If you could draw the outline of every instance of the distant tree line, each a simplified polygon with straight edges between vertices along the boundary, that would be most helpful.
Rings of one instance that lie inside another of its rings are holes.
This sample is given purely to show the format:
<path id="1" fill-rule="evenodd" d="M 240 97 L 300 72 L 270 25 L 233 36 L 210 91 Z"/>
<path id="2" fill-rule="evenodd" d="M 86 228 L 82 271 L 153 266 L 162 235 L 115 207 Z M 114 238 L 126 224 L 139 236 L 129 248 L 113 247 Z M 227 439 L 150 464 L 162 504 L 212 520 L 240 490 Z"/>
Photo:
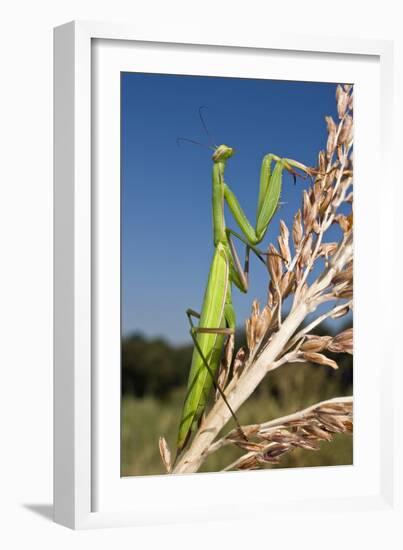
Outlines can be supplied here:
<path id="1" fill-rule="evenodd" d="M 121 379 L 123 395 L 132 395 L 139 398 L 146 396 L 153 396 L 160 399 L 166 397 L 173 389 L 186 386 L 193 349 L 192 345 L 173 346 L 162 338 L 148 339 L 138 332 L 122 339 L 122 375 Z M 338 361 L 340 368 L 337 372 L 337 377 L 341 387 L 346 388 L 351 386 L 353 374 L 351 355 L 339 355 L 333 357 Z M 258 389 L 260 393 L 268 391 L 275 396 L 278 390 L 275 383 L 267 381 L 268 377 Z M 244 332 L 240 331 L 236 337 L 237 348 L 245 343 Z M 315 334 L 331 334 L 329 327 L 324 326 Z M 325 369 L 329 377 L 334 376 L 332 369 L 327 370 L 322 366 L 313 366 L 312 369 Z M 348 323 L 337 332 L 349 327 L 352 323 Z"/>

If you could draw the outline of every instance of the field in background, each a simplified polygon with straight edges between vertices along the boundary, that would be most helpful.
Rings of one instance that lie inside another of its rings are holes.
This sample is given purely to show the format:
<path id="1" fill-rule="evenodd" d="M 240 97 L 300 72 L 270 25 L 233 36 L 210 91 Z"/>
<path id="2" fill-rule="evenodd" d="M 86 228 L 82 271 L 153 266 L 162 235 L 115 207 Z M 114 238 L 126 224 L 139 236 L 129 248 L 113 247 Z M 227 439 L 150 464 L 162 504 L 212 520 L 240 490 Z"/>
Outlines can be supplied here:
<path id="1" fill-rule="evenodd" d="M 174 451 L 180 412 L 185 394 L 184 389 L 192 347 L 172 348 L 163 341 L 147 341 L 138 335 L 124 341 L 122 359 L 123 372 L 121 471 L 122 476 L 164 474 L 158 448 L 158 438 L 163 434 Z M 328 367 L 305 364 L 287 365 L 269 374 L 255 393 L 237 413 L 242 425 L 270 420 L 299 410 L 317 402 L 334 397 L 352 394 L 352 357 L 346 355 L 339 359 L 340 368 L 336 372 Z M 353 442 L 351 434 L 339 434 L 330 443 L 322 441 L 320 451 L 296 449 L 282 458 L 280 465 L 267 467 L 296 467 L 353 464 Z M 205 463 L 201 471 L 220 471 L 244 452 L 231 446 L 214 453 Z M 229 423 L 226 432 L 233 427 Z"/>

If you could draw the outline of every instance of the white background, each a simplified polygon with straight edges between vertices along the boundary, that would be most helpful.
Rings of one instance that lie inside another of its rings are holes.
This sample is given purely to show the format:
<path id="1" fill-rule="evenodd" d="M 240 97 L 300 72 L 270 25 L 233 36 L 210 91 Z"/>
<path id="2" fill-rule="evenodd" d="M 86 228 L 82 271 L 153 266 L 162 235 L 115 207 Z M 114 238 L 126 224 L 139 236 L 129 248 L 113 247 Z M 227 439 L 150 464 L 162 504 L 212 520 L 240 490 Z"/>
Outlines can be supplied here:
<path id="1" fill-rule="evenodd" d="M 380 367 L 384 354 L 380 352 L 378 325 L 373 322 L 374 307 L 367 297 L 371 293 L 375 302 L 380 279 L 374 265 L 380 265 L 378 224 L 373 222 L 379 214 L 378 140 L 373 138 L 380 135 L 378 115 L 374 114 L 374 106 L 379 104 L 379 62 L 352 56 L 348 59 L 292 52 L 285 58 L 283 52 L 265 52 L 264 56 L 236 52 L 228 48 L 211 53 L 193 48 L 170 48 L 167 56 L 166 47 L 108 41 L 96 41 L 93 68 L 93 121 L 95 132 L 92 173 L 94 220 L 93 270 L 95 315 L 93 326 L 92 371 L 95 382 L 93 387 L 96 405 L 92 409 L 95 424 L 92 463 L 97 475 L 93 478 L 92 495 L 93 510 L 98 512 L 130 510 L 137 519 L 151 509 L 153 520 L 162 516 L 167 524 L 171 512 L 174 518 L 195 515 L 187 496 L 196 494 L 200 517 L 202 508 L 210 508 L 210 517 L 219 518 L 230 503 L 263 515 L 278 508 L 281 500 L 287 501 L 308 498 L 330 499 L 341 496 L 377 493 L 380 451 L 379 430 L 380 412 L 376 404 L 379 398 Z M 355 190 L 355 254 L 356 284 L 354 300 L 357 316 L 354 344 L 357 390 L 354 394 L 354 468 L 316 468 L 274 471 L 261 476 L 254 472 L 221 476 L 149 476 L 120 478 L 120 422 L 121 394 L 119 371 L 120 363 L 120 267 L 119 262 L 120 240 L 120 190 L 116 183 L 120 177 L 120 72 L 141 71 L 235 76 L 292 80 L 354 82 L 355 112 L 355 141 L 360 146 L 355 148 L 354 157 L 357 180 Z M 242 517 L 246 513 L 241 511 L 232 515 Z M 370 348 L 368 341 L 375 342 Z"/>
<path id="2" fill-rule="evenodd" d="M 74 532 L 53 524 L 37 512 L 50 516 L 52 492 L 52 41 L 52 27 L 72 19 L 88 19 L 130 22 L 140 27 L 144 24 L 155 29 L 156 35 L 168 25 L 173 29 L 185 25 L 199 34 L 201 29 L 210 26 L 225 34 L 225 28 L 237 29 L 240 35 L 251 36 L 254 27 L 269 32 L 272 25 L 286 31 L 396 39 L 396 64 L 400 96 L 402 102 L 403 57 L 402 18 L 398 12 L 398 3 L 386 0 L 378 4 L 361 1 L 331 2 L 308 0 L 301 1 L 261 2 L 251 0 L 237 4 L 232 0 L 194 2 L 174 0 L 153 2 L 86 0 L 24 2 L 16 0 L 2 9 L 0 112 L 0 237 L 1 241 L 0 298 L 0 416 L 1 420 L 0 487 L 1 516 L 0 545 L 8 549 L 28 547 L 55 548 L 115 548 L 198 548 L 227 546 L 241 548 L 259 545 L 287 548 L 353 548 L 371 540 L 374 547 L 397 548 L 402 546 L 402 537 L 392 516 L 386 512 L 371 514 L 321 514 L 316 521 L 302 513 L 301 517 L 278 515 L 258 524 L 250 521 L 235 525 L 230 523 Z M 401 142 L 399 146 L 396 177 L 401 181 Z M 399 139 L 403 120 L 400 108 L 396 126 Z M 392 259 L 386 269 L 394 269 Z M 396 326 L 391 323 L 391 337 Z"/>

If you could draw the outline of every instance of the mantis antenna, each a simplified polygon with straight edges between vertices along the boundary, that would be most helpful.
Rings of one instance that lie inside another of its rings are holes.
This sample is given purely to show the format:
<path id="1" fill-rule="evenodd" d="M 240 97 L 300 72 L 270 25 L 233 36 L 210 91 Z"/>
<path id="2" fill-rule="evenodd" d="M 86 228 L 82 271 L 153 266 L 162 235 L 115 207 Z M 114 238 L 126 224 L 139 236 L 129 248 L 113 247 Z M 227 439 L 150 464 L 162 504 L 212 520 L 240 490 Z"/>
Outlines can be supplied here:
<path id="1" fill-rule="evenodd" d="M 191 139 L 182 137 L 178 137 L 176 141 L 178 146 L 179 146 L 181 141 L 184 141 L 188 142 L 204 147 L 209 148 L 207 149 L 215 150 L 215 148 L 214 147 Z"/>
<path id="2" fill-rule="evenodd" d="M 199 116 L 204 129 L 209 139 L 211 145 L 215 150 L 217 147 L 217 145 L 215 145 L 214 141 L 209 131 L 206 123 L 204 118 L 202 114 L 202 109 L 206 109 L 207 108 L 204 104 L 203 106 L 200 106 L 198 112 L 199 112 Z"/>
<path id="3" fill-rule="evenodd" d="M 215 145 L 204 118 L 202 114 L 202 109 L 208 108 L 204 105 L 199 107 L 198 111 L 200 120 L 210 142 L 210 145 L 205 144 L 192 139 L 182 137 L 178 137 L 176 141 L 178 146 L 179 146 L 180 142 L 184 141 L 198 145 L 215 151 L 218 147 Z"/>

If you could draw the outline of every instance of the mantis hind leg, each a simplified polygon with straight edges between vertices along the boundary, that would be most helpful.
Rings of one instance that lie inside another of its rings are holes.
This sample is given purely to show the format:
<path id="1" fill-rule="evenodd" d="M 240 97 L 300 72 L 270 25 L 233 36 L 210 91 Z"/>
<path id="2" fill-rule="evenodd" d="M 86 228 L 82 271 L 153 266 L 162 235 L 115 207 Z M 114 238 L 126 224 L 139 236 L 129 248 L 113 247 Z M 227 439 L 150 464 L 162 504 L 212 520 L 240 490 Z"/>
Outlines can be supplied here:
<path id="1" fill-rule="evenodd" d="M 191 326 L 191 331 L 198 333 L 216 334 L 225 335 L 230 335 L 235 333 L 234 329 L 230 328 L 222 328 L 224 327 L 217 328 L 195 327 L 191 317 L 200 318 L 201 314 L 192 309 L 187 309 L 186 312 L 189 322 Z"/>

